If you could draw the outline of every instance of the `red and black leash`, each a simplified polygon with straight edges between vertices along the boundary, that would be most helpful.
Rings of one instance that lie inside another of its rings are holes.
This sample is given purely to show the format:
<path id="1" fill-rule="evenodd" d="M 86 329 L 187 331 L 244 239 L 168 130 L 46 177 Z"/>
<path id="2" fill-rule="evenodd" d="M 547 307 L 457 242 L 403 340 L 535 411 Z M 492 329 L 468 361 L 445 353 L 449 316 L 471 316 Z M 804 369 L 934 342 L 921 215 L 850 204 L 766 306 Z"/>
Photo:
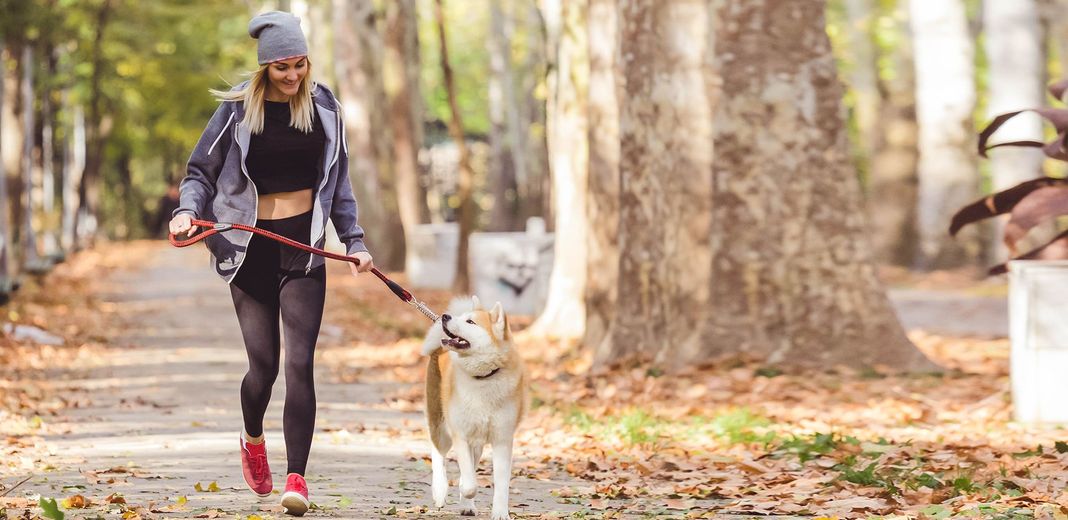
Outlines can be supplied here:
<path id="1" fill-rule="evenodd" d="M 330 252 L 301 243 L 267 230 L 247 225 L 232 223 L 221 223 L 197 219 L 192 219 L 191 223 L 195 226 L 203 227 L 208 229 L 185 240 L 178 240 L 172 232 L 168 237 L 169 242 L 176 247 L 186 247 L 214 234 L 234 229 L 238 229 L 256 233 L 290 246 L 318 255 L 359 265 L 359 260 L 355 258 Z M 421 313 L 432 321 L 438 321 L 439 317 L 424 303 L 418 300 L 408 291 L 398 284 L 387 277 L 376 268 L 369 270 L 388 286 L 390 290 L 402 300 L 416 308 Z"/>

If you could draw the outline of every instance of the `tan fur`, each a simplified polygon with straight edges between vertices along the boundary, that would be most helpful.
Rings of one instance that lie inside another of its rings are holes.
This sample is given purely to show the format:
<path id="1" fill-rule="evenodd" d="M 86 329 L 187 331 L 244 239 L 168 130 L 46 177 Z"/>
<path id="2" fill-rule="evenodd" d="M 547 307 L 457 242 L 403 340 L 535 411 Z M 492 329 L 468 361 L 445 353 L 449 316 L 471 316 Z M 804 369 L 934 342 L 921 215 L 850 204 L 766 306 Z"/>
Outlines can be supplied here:
<path id="1" fill-rule="evenodd" d="M 493 444 L 494 492 L 492 515 L 493 520 L 508 518 L 508 490 L 511 474 L 511 453 L 516 427 L 527 409 L 526 374 L 522 361 L 515 347 L 506 314 L 498 303 L 490 312 L 482 309 L 475 298 L 473 308 L 450 310 L 449 331 L 471 343 L 469 348 L 441 347 L 441 339 L 448 337 L 437 322 L 429 331 L 422 350 L 428 355 L 426 378 L 426 418 L 433 449 L 432 454 L 434 503 L 439 507 L 444 505 L 448 482 L 445 476 L 444 456 L 455 446 L 461 470 L 461 506 L 463 514 L 473 514 L 476 489 L 474 471 L 485 444 Z"/>
<path id="2" fill-rule="evenodd" d="M 448 356 L 440 356 L 443 351 L 439 349 L 432 352 L 427 362 L 426 383 L 425 390 L 426 394 L 426 417 L 431 440 L 437 449 L 443 453 L 447 453 L 451 447 L 451 440 L 445 432 L 443 403 L 447 402 L 451 391 L 451 385 L 442 381 L 449 381 L 451 374 L 451 366 Z"/>

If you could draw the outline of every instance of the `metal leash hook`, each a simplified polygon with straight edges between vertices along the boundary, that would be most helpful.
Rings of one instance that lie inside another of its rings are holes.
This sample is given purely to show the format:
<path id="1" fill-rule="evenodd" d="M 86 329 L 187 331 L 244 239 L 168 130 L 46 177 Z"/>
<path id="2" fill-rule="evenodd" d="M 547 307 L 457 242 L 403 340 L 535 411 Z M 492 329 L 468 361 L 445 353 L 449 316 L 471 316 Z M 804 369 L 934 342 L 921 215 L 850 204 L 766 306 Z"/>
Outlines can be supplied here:
<path id="1" fill-rule="evenodd" d="M 209 229 L 185 240 L 178 240 L 175 234 L 169 232 L 168 241 L 176 247 L 186 247 L 216 233 L 237 229 L 253 232 L 293 247 L 325 257 L 352 263 L 358 266 L 360 260 L 344 255 L 336 254 L 301 243 L 269 231 L 254 227 L 241 224 L 221 223 L 197 219 L 191 219 L 191 223 L 195 226 L 204 227 Z M 437 322 L 440 318 L 423 302 L 418 300 L 408 291 L 398 284 L 387 277 L 376 268 L 371 267 L 370 271 L 388 286 L 391 291 L 403 301 L 411 305 L 419 312 L 432 321 Z"/>

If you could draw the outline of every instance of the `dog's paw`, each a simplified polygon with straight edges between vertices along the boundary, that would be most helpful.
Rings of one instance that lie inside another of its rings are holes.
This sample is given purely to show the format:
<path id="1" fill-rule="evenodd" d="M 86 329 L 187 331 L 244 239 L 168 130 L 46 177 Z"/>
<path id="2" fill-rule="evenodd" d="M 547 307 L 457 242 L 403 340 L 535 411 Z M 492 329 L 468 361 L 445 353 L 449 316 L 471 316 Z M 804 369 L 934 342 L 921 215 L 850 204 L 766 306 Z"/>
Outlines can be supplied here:
<path id="1" fill-rule="evenodd" d="M 492 520 L 510 520 L 510 516 L 507 510 L 501 511 L 494 510 L 491 515 Z"/>
<path id="2" fill-rule="evenodd" d="M 432 493 L 433 493 L 433 501 L 436 508 L 443 508 L 446 504 L 447 489 L 443 489 L 435 488 Z"/>
<path id="3" fill-rule="evenodd" d="M 441 340 L 446 339 L 446 337 L 439 324 L 436 321 L 433 327 L 429 330 L 422 346 L 421 353 L 424 356 L 428 356 L 434 352 L 442 348 Z"/>
<path id="4" fill-rule="evenodd" d="M 476 509 L 475 504 L 473 498 L 474 494 L 473 490 L 469 497 L 463 497 L 463 493 L 461 493 L 461 499 L 459 504 L 462 517 L 463 516 L 476 516 Z"/>

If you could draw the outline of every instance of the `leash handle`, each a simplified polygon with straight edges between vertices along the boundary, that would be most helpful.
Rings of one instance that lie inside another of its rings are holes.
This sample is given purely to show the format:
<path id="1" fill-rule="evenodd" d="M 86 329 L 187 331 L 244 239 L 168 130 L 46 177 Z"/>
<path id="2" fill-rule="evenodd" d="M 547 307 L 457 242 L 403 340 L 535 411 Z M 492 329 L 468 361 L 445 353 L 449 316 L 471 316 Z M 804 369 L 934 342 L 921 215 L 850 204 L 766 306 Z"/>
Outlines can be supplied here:
<path id="1" fill-rule="evenodd" d="M 361 265 L 359 259 L 330 252 L 301 243 L 267 230 L 247 225 L 232 223 L 221 223 L 198 219 L 191 219 L 192 226 L 210 228 L 184 240 L 179 240 L 174 233 L 169 233 L 168 240 L 174 247 L 186 247 L 202 240 L 211 235 L 233 229 L 239 229 L 262 235 L 271 239 L 302 250 L 325 257 L 352 263 L 358 266 Z M 401 300 L 413 306 L 421 313 L 429 319 L 435 322 L 439 319 L 438 315 L 432 312 L 426 304 L 414 298 L 412 294 L 401 286 L 387 277 L 374 266 L 370 271 L 384 283 Z"/>

